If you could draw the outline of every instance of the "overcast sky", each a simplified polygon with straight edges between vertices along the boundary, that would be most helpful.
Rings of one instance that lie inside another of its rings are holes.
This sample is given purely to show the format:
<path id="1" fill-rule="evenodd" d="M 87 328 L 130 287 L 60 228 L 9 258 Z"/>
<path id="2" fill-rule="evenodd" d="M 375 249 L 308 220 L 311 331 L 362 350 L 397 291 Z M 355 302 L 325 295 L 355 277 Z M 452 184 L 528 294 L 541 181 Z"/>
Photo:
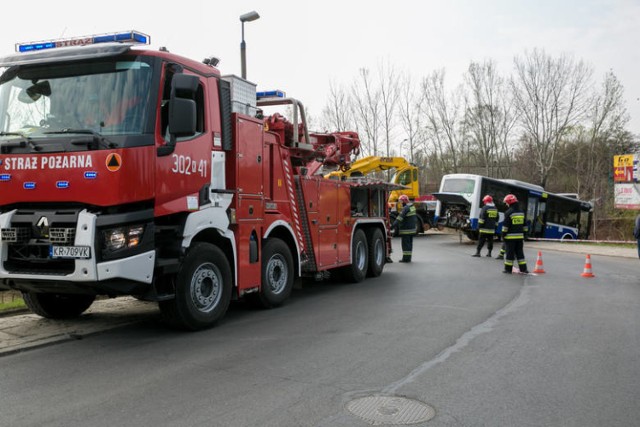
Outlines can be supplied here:
<path id="1" fill-rule="evenodd" d="M 446 68 L 448 84 L 457 84 L 470 61 L 495 60 L 502 71 L 511 72 L 514 56 L 539 47 L 552 55 L 569 54 L 592 65 L 599 83 L 607 70 L 612 69 L 624 86 L 628 111 L 631 115 L 630 130 L 640 135 L 640 0 L 469 0 L 323 1 L 283 0 L 276 1 L 238 0 L 126 1 L 116 0 L 92 2 L 32 0 L 28 2 L 4 2 L 2 8 L 3 21 L 0 27 L 0 57 L 13 52 L 15 42 L 66 37 L 133 29 L 150 34 L 153 47 L 166 46 L 170 51 L 199 60 L 212 55 L 221 58 L 219 66 L 223 74 L 240 74 L 240 53 L 241 27 L 238 16 L 255 9 L 262 18 L 245 24 L 248 62 L 248 79 L 258 83 L 258 89 L 281 89 L 304 103 L 312 115 L 319 116 L 325 103 L 330 81 L 349 84 L 363 66 L 374 70 L 382 60 L 393 64 L 397 71 L 409 71 L 418 80 L 436 69 Z"/>

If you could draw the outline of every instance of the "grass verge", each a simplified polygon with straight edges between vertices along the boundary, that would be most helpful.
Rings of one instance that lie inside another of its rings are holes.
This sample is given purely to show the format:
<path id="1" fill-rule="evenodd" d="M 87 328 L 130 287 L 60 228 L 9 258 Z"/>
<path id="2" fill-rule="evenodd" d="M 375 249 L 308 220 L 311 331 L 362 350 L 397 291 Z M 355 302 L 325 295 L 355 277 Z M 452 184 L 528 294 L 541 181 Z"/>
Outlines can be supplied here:
<path id="1" fill-rule="evenodd" d="M 19 293 L 5 292 L 7 293 L 0 293 L 0 313 L 1 313 L 18 309 L 26 308 L 25 304 Z"/>

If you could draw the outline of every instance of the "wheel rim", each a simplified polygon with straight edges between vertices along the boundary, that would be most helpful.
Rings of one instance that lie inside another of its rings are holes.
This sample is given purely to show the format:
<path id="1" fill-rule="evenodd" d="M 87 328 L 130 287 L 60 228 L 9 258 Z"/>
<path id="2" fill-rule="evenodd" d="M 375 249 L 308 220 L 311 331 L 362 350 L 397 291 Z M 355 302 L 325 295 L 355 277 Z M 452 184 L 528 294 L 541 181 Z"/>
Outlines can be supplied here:
<path id="1" fill-rule="evenodd" d="M 191 297 L 196 309 L 202 312 L 209 312 L 213 310 L 219 302 L 222 295 L 222 285 L 221 274 L 215 265 L 210 263 L 204 263 L 197 268 L 192 277 L 190 289 L 191 291 Z"/>
<path id="2" fill-rule="evenodd" d="M 358 269 L 358 270 L 363 271 L 365 266 L 367 256 L 364 243 L 362 241 L 358 241 L 356 246 L 355 255 L 355 262 Z"/>
<path id="3" fill-rule="evenodd" d="M 266 268 L 266 274 L 267 284 L 270 290 L 274 294 L 279 294 L 285 289 L 288 281 L 288 276 L 289 274 L 286 262 L 283 256 L 279 254 L 276 254 L 269 259 Z"/>
<path id="4" fill-rule="evenodd" d="M 384 249 L 382 241 L 383 240 L 377 239 L 374 245 L 374 259 L 377 266 L 382 265 L 384 258 Z"/>

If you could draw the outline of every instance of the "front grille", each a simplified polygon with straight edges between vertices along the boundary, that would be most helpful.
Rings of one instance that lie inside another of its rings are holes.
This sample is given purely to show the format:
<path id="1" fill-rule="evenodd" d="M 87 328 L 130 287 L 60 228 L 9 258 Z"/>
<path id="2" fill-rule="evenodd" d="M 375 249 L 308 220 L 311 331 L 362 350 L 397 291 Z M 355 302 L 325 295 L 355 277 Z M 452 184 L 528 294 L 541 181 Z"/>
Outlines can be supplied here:
<path id="1" fill-rule="evenodd" d="M 4 267 L 8 272 L 26 274 L 48 274 L 61 275 L 74 273 L 75 265 L 74 259 L 53 259 L 49 257 L 50 248 L 50 244 L 10 244 L 8 247 L 7 259 L 4 263 Z"/>
<path id="2" fill-rule="evenodd" d="M 6 248 L 6 257 L 3 263 L 4 268 L 11 273 L 26 274 L 40 274 L 61 275 L 74 273 L 75 268 L 75 259 L 59 259 L 51 258 L 51 245 L 64 246 L 73 245 L 75 241 L 78 210 L 32 209 L 19 209 L 12 217 L 10 227 L 0 229 L 0 236 Z"/>
<path id="3" fill-rule="evenodd" d="M 3 242 L 12 243 L 20 243 L 27 242 L 31 237 L 31 227 L 12 227 L 10 228 L 2 228 L 0 231 L 0 236 Z"/>
<path id="4" fill-rule="evenodd" d="M 49 233 L 49 239 L 52 244 L 62 244 L 60 245 L 68 244 L 72 244 L 74 243 L 76 231 L 75 228 L 61 228 L 55 227 L 57 228 L 50 228 Z"/>

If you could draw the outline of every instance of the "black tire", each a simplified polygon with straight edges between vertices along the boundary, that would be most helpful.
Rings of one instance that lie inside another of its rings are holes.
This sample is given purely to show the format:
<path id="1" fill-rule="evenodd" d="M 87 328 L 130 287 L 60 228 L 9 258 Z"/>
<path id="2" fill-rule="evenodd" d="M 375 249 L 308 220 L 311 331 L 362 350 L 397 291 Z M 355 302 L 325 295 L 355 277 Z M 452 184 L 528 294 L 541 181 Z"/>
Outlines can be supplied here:
<path id="1" fill-rule="evenodd" d="M 384 236 L 382 232 L 379 228 L 374 228 L 369 230 L 367 234 L 368 250 L 368 264 L 367 277 L 376 277 L 380 276 L 384 268 L 387 254 L 386 251 L 386 246 Z"/>
<path id="2" fill-rule="evenodd" d="M 368 269 L 369 252 L 368 248 L 366 235 L 362 229 L 356 230 L 352 241 L 351 256 L 352 264 L 344 268 L 345 277 L 349 281 L 355 283 L 361 282 L 365 279 Z"/>
<path id="3" fill-rule="evenodd" d="M 232 291 L 232 282 L 231 269 L 228 261 L 222 250 L 212 244 L 199 242 L 193 245 L 189 250 L 182 263 L 179 271 L 175 279 L 175 299 L 161 302 L 159 305 L 164 319 L 169 323 L 177 327 L 189 330 L 201 330 L 212 326 L 222 318 L 229 307 Z"/>
<path id="4" fill-rule="evenodd" d="M 28 308 L 34 313 L 46 318 L 57 319 L 66 319 L 78 317 L 91 306 L 96 297 L 95 295 L 73 294 L 50 294 L 30 292 L 22 292 L 23 299 Z"/>
<path id="5" fill-rule="evenodd" d="M 248 301 L 259 307 L 268 308 L 272 308 L 282 305 L 289 297 L 292 291 L 295 276 L 293 258 L 290 249 L 286 243 L 280 239 L 276 238 L 272 238 L 267 241 L 262 250 L 262 284 L 259 292 L 246 295 Z"/>

